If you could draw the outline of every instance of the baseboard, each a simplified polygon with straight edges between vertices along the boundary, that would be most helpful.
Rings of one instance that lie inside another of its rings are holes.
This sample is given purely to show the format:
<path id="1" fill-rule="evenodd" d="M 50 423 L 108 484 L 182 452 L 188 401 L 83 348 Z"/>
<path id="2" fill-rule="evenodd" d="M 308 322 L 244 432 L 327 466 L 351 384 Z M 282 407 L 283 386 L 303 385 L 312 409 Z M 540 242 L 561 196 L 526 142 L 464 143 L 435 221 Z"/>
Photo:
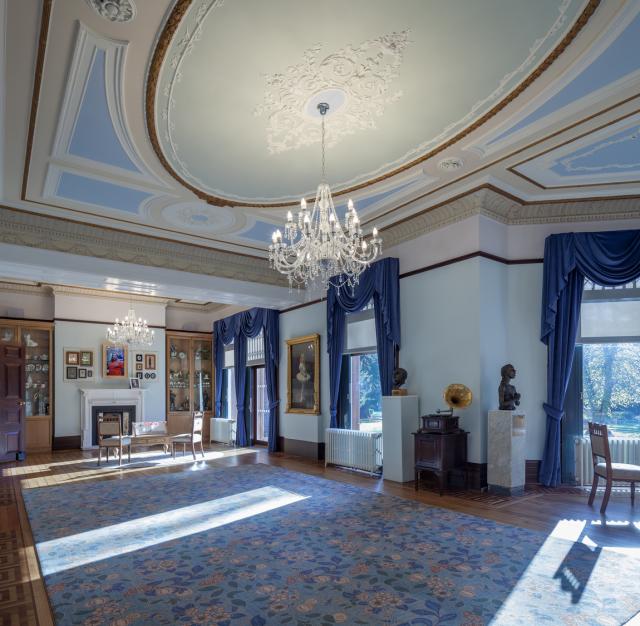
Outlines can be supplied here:
<path id="1" fill-rule="evenodd" d="M 81 445 L 81 435 L 76 435 L 74 436 L 54 437 L 53 442 L 53 450 L 61 450 L 76 449 L 80 449 Z"/>
<path id="2" fill-rule="evenodd" d="M 324 460 L 325 456 L 325 446 L 324 442 L 312 442 L 300 440 L 290 439 L 283 437 L 278 437 L 278 451 L 294 456 L 298 456 L 315 460 Z"/>
<path id="3" fill-rule="evenodd" d="M 539 460 L 525 460 L 525 485 L 535 485 L 539 484 L 539 473 L 541 461 Z"/>
<path id="4" fill-rule="evenodd" d="M 467 465 L 469 489 L 479 490 L 487 487 L 487 463 L 474 463 L 468 462 Z"/>

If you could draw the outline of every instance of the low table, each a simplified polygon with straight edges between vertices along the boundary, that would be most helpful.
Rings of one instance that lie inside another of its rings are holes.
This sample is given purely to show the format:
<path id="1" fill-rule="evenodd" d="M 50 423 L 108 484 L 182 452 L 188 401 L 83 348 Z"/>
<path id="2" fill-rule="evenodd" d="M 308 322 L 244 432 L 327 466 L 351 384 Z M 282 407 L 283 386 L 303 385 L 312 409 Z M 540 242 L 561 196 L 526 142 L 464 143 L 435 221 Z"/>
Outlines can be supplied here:
<path id="1" fill-rule="evenodd" d="M 131 441 L 131 446 L 135 446 L 140 445 L 144 446 L 163 445 L 164 452 L 168 453 L 171 442 L 174 437 L 179 435 L 165 435 L 153 433 L 147 433 L 149 434 L 135 435 L 130 437 Z"/>

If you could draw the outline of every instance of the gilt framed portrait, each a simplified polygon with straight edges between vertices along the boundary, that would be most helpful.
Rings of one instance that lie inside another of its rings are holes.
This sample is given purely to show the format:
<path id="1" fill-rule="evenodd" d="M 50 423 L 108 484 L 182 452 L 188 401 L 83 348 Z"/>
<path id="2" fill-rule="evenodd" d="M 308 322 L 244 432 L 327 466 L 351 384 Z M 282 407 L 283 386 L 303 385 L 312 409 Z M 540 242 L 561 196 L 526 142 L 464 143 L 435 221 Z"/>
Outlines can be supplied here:
<path id="1" fill-rule="evenodd" d="M 128 352 L 126 346 L 116 346 L 105 342 L 102 346 L 102 374 L 104 378 L 127 378 L 128 370 Z"/>
<path id="2" fill-rule="evenodd" d="M 306 336 L 287 340 L 287 405 L 286 412 L 291 413 L 320 414 L 320 334 L 313 334 Z"/>

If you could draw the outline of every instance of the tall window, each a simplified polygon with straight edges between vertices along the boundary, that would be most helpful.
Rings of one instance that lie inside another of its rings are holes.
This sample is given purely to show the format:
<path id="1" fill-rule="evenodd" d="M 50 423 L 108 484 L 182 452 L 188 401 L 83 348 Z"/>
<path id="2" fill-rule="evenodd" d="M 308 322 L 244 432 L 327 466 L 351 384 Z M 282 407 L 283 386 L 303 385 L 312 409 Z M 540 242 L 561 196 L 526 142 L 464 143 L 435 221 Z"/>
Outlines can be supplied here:
<path id="1" fill-rule="evenodd" d="M 224 364 L 222 380 L 222 392 L 221 397 L 222 409 L 222 413 L 221 417 L 236 418 L 237 414 L 234 369 L 234 347 L 232 342 L 230 345 L 225 346 L 224 359 Z"/>
<path id="2" fill-rule="evenodd" d="M 371 301 L 365 309 L 359 312 L 347 315 L 345 345 L 341 378 L 340 411 L 342 427 L 378 433 L 382 428 L 382 398 L 378 362 L 373 304 Z"/>
<path id="3" fill-rule="evenodd" d="M 587 420 L 607 424 L 613 437 L 640 437 L 640 280 L 620 288 L 604 288 L 590 283 L 586 285 L 581 309 L 580 334 L 578 341 L 582 346 L 581 363 L 576 363 L 581 370 L 583 427 L 585 433 Z M 578 350 L 576 362 L 580 360 Z"/>

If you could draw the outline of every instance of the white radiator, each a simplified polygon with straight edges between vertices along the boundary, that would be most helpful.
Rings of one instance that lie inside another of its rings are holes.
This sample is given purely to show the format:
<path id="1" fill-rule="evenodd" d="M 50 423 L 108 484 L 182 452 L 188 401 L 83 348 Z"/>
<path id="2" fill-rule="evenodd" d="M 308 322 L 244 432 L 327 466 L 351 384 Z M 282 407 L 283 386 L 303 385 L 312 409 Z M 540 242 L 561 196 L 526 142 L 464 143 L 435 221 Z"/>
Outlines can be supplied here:
<path id="1" fill-rule="evenodd" d="M 382 467 L 382 433 L 375 433 L 344 429 L 330 428 L 325 430 L 325 466 L 329 464 L 364 470 L 373 473 L 379 472 Z"/>
<path id="2" fill-rule="evenodd" d="M 581 438 L 579 437 L 575 439 L 575 448 L 576 478 L 579 485 L 586 486 L 592 485 L 593 477 L 593 463 L 592 459 L 591 446 L 589 438 Z M 631 464 L 640 465 L 640 438 L 609 438 L 609 443 L 611 454 L 612 462 L 630 463 Z"/>
<path id="3" fill-rule="evenodd" d="M 210 419 L 210 442 L 221 442 L 227 444 L 233 444 L 235 440 L 236 428 L 236 421 L 228 418 L 214 418 L 216 417 Z"/>

